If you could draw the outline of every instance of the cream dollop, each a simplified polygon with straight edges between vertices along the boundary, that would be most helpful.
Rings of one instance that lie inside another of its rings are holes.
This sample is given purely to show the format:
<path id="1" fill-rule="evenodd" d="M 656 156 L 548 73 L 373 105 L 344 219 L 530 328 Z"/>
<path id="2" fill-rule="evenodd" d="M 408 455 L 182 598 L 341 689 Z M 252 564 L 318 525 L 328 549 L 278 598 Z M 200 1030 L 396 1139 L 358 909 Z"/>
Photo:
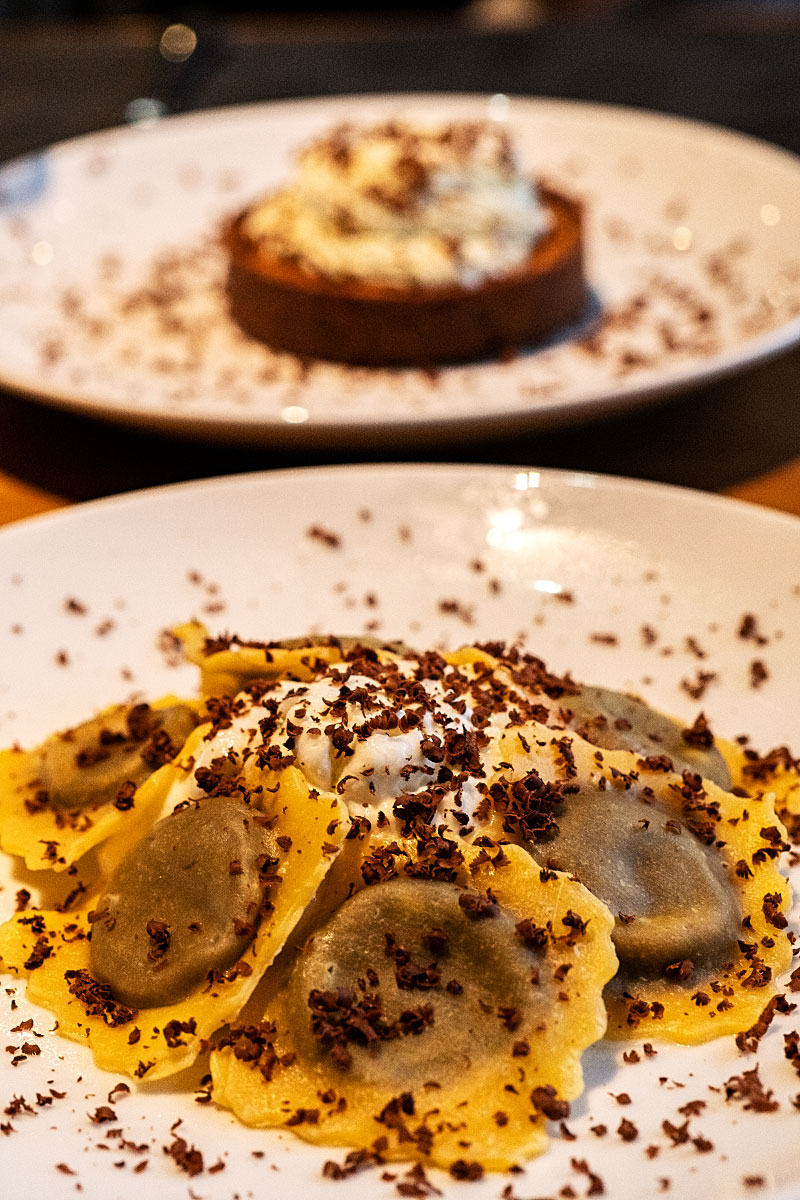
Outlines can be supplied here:
<path id="1" fill-rule="evenodd" d="M 273 682 L 256 697 L 245 692 L 237 696 L 225 720 L 205 740 L 195 756 L 191 775 L 172 787 L 164 812 L 200 796 L 221 776 L 240 780 L 248 788 L 259 787 L 265 769 L 297 765 L 312 788 L 340 795 L 352 817 L 366 817 L 371 824 L 400 834 L 419 822 L 460 832 L 473 821 L 486 790 L 491 746 L 518 706 L 519 695 L 508 693 L 508 703 L 490 702 L 484 678 L 471 666 L 446 666 L 427 676 L 418 662 L 384 652 L 382 664 L 368 675 L 349 662 L 329 664 L 317 678 L 307 682 L 284 680 Z"/>
<path id="2" fill-rule="evenodd" d="M 243 232 L 271 255 L 291 259 L 314 273 L 406 286 L 472 286 L 520 267 L 549 224 L 548 212 L 540 202 L 534 180 L 520 171 L 506 128 L 496 122 L 459 122 L 427 129 L 394 121 L 368 129 L 346 124 L 310 144 L 299 155 L 295 177 L 287 187 L 265 198 L 248 213 Z"/>

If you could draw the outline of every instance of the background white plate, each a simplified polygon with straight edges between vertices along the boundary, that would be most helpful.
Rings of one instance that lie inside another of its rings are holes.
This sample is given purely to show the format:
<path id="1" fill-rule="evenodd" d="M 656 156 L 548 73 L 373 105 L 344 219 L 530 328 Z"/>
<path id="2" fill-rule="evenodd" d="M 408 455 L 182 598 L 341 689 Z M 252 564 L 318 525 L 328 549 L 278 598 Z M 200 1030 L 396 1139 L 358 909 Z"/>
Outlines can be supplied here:
<path id="1" fill-rule="evenodd" d="M 783 151 L 724 130 L 645 112 L 550 100 L 415 95 L 324 99 L 229 108 L 106 132 L 69 142 L 0 169 L 0 383 L 48 402 L 120 421 L 199 436 L 255 443 L 341 444 L 482 435 L 494 429 L 544 427 L 613 412 L 719 376 L 783 350 L 800 338 L 800 161 Z M 342 119 L 370 122 L 392 115 L 424 120 L 485 117 L 488 112 L 508 120 L 524 163 L 534 174 L 586 201 L 587 276 L 606 315 L 599 335 L 591 339 L 591 325 L 567 331 L 551 345 L 505 363 L 485 362 L 438 372 L 357 370 L 277 355 L 239 333 L 228 318 L 222 291 L 226 259 L 213 238 L 219 222 L 287 178 L 296 148 Z"/>
<path id="2" fill-rule="evenodd" d="M 394 466 L 338 468 L 247 476 L 139 493 L 27 522 L 0 532 L 0 744 L 32 741 L 134 691 L 194 688 L 194 670 L 168 665 L 158 645 L 159 630 L 192 615 L 215 628 L 263 638 L 307 631 L 378 632 L 424 645 L 520 635 L 557 670 L 639 691 L 666 709 L 690 720 L 701 706 L 680 687 L 700 670 L 716 674 L 701 702 L 718 733 L 750 732 L 761 749 L 798 740 L 798 664 L 800 660 L 800 521 L 688 491 L 586 475 L 507 468 Z M 137 1155 L 88 1119 L 117 1079 L 95 1070 L 85 1049 L 51 1035 L 52 1016 L 23 1002 L 23 988 L 5 978 L 0 989 L 0 1047 L 36 1040 L 43 1052 L 13 1068 L 11 1052 L 0 1053 L 0 1112 L 17 1095 L 25 1096 L 38 1115 L 0 1116 L 16 1131 L 0 1138 L 0 1179 L 15 1178 L 15 1197 L 74 1197 L 79 1182 L 84 1200 L 186 1198 L 188 1189 L 211 1200 L 270 1195 L 393 1197 L 396 1186 L 373 1170 L 339 1185 L 320 1178 L 321 1164 L 344 1153 L 310 1148 L 291 1136 L 246 1130 L 221 1111 L 195 1105 L 190 1094 L 198 1075 L 155 1084 L 114 1102 L 115 1128 L 152 1151 Z M 548 1154 L 511 1179 L 515 1197 L 554 1197 L 569 1183 L 583 1197 L 589 1184 L 569 1163 L 586 1158 L 614 1200 L 661 1196 L 660 1178 L 669 1178 L 675 1200 L 702 1195 L 796 1197 L 800 1191 L 800 1146 L 793 1097 L 800 1083 L 783 1054 L 782 1033 L 798 1024 L 792 1017 L 778 1017 L 756 1056 L 764 1082 L 781 1102 L 779 1112 L 759 1116 L 724 1098 L 723 1083 L 757 1061 L 740 1056 L 731 1038 L 696 1049 L 659 1046 L 657 1056 L 629 1066 L 621 1060 L 625 1044 L 598 1046 L 585 1056 L 587 1087 L 567 1124 L 578 1140 L 556 1137 Z M 178 1117 L 182 1136 L 225 1170 L 188 1180 L 162 1152 Z M 661 1121 L 684 1122 L 679 1107 L 698 1098 L 708 1104 L 688 1130 L 715 1143 L 707 1154 L 689 1143 L 673 1148 Z M 432 1173 L 447 1194 L 497 1198 L 510 1179 L 495 1176 L 468 1187 Z M 11 913 L 14 892 L 32 879 L 2 860 L 0 911 Z M 743 614 L 753 612 L 767 641 L 760 646 L 736 636 Z M 640 1137 L 626 1145 L 615 1132 L 623 1116 L 636 1122 Z M 758 690 L 749 685 L 752 660 L 764 661 L 770 676 Z M 52 1087 L 68 1094 L 40 1111 L 34 1097 Z M 30 1014 L 37 1034 L 9 1032 Z M 764 1188 L 746 1187 L 744 1176 L 762 1176 Z M 642 638 L 643 623 L 658 635 L 650 646 Z M 625 1091 L 633 1103 L 622 1108 L 612 1097 Z M 131 1171 L 145 1157 L 150 1163 L 142 1176 Z M 601 1122 L 609 1128 L 602 1139 L 590 1131 Z"/>

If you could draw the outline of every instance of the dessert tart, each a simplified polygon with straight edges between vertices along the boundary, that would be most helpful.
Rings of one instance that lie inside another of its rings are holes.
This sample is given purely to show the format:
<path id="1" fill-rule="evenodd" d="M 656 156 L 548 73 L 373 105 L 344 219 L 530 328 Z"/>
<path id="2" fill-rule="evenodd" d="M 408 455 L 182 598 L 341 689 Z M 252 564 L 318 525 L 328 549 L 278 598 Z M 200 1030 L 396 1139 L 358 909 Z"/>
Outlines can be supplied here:
<path id="1" fill-rule="evenodd" d="M 301 152 L 295 181 L 239 214 L 224 233 L 230 260 L 227 288 L 231 315 L 246 332 L 278 349 L 301 355 L 366 366 L 434 365 L 505 353 L 545 339 L 581 316 L 586 306 L 581 205 L 538 184 L 519 170 L 506 129 L 494 122 L 453 124 L 428 130 L 392 122 L 367 130 L 345 124 Z"/>

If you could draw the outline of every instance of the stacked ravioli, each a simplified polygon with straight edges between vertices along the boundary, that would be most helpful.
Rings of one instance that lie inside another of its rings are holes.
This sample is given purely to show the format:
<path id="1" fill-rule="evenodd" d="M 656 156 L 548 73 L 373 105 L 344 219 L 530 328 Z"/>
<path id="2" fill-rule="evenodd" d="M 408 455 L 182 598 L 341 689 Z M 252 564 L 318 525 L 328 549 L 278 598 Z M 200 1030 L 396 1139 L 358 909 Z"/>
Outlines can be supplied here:
<path id="1" fill-rule="evenodd" d="M 797 793 L 791 759 L 769 774 L 714 739 L 702 715 L 687 729 L 636 699 L 553 675 L 538 658 L 495 644 L 442 655 L 393 644 L 334 638 L 267 643 L 209 639 L 200 625 L 180 629 L 187 655 L 200 666 L 202 699 L 116 707 L 26 753 L 15 748 L 0 755 L 0 842 L 34 870 L 80 871 L 88 892 L 67 913 L 25 909 L 0 928 L 0 952 L 6 969 L 27 976 L 29 997 L 57 1014 L 60 1033 L 88 1043 L 99 1066 L 148 1079 L 172 1074 L 210 1050 L 214 1099 L 252 1126 L 287 1127 L 309 1141 L 356 1148 L 377 1159 L 414 1158 L 455 1169 L 503 1169 L 547 1147 L 547 1120 L 563 1118 L 582 1089 L 581 1054 L 604 1034 L 696 1042 L 751 1027 L 791 959 L 788 885 L 778 869 L 785 836 L 774 801 Z"/>

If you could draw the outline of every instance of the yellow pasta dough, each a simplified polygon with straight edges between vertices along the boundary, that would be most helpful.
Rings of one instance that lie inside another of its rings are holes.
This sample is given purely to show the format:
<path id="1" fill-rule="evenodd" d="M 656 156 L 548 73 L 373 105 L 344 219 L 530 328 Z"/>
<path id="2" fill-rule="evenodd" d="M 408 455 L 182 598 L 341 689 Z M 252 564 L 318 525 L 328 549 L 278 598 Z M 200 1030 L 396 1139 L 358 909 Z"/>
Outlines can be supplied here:
<path id="1" fill-rule="evenodd" d="M 182 764 L 189 759 L 198 740 L 196 731 L 189 734 L 189 748 L 151 773 L 137 788 L 127 787 L 124 795 L 74 807 L 52 805 L 43 789 L 41 774 L 42 754 L 52 746 L 69 747 L 70 731 L 53 735 L 39 748 L 29 751 L 14 748 L 0 752 L 0 844 L 6 852 L 21 857 L 29 869 L 65 870 L 89 851 L 113 836 L 126 826 L 141 828 L 159 807 L 172 784 L 185 773 Z M 200 704 L 168 695 L 147 706 L 155 714 L 180 707 L 199 713 Z M 100 729 L 126 711 L 120 706 L 111 706 L 91 722 Z M 90 771 L 91 763 L 75 772 L 78 785 Z M 181 746 L 173 746 L 172 751 L 179 751 Z"/>
<path id="2" fill-rule="evenodd" d="M 233 1030 L 212 1055 L 213 1097 L 250 1125 L 292 1127 L 302 1138 L 325 1144 L 372 1148 L 383 1157 L 421 1159 L 446 1167 L 464 1158 L 498 1170 L 546 1149 L 545 1114 L 564 1116 L 582 1088 L 580 1053 L 604 1033 L 602 989 L 616 967 L 609 912 L 577 882 L 539 868 L 519 847 L 465 848 L 435 836 L 421 843 L 371 841 L 367 849 L 384 864 L 380 882 L 356 891 L 283 967 L 283 985 L 275 989 L 260 1024 Z"/>
<path id="3" fill-rule="evenodd" d="M 201 691 L 204 696 L 235 695 L 254 680 L 271 680 L 284 679 L 309 680 L 318 673 L 319 665 L 340 661 L 342 656 L 337 639 L 292 639 L 300 644 L 293 648 L 286 645 L 244 641 L 237 638 L 211 639 L 205 626 L 198 622 L 188 622 L 175 628 L 174 633 L 182 643 L 185 656 L 201 669 Z"/>
<path id="4" fill-rule="evenodd" d="M 800 841 L 800 775 L 785 747 L 763 757 L 712 737 L 702 713 L 688 730 L 634 698 L 552 675 L 541 660 L 498 644 L 419 654 L 398 643 L 330 637 L 271 642 L 209 637 L 204 625 L 192 621 L 176 630 L 188 659 L 200 667 L 202 702 L 165 697 L 149 706 L 118 706 L 30 751 L 0 753 L 0 843 L 32 868 L 64 871 L 89 852 L 96 878 L 79 911 L 20 911 L 0 929 L 3 968 L 28 979 L 28 996 L 55 1013 L 62 1034 L 89 1045 L 100 1068 L 150 1080 L 188 1067 L 213 1034 L 213 1097 L 249 1125 L 289 1128 L 310 1142 L 356 1148 L 370 1159 L 413 1159 L 469 1174 L 471 1164 L 498 1171 L 547 1148 L 546 1119 L 561 1119 L 582 1089 L 581 1053 L 603 1035 L 696 1043 L 753 1027 L 790 962 L 789 885 L 778 869 L 787 831 Z M 249 1001 L 247 1022 L 224 1030 Z"/>
<path id="5" fill-rule="evenodd" d="M 99 1067 L 139 1077 L 158 1078 L 184 1068 L 194 1060 L 204 1039 L 238 1012 L 285 941 L 319 885 L 346 832 L 340 803 L 335 797 L 311 792 L 297 769 L 289 768 L 276 779 L 274 792 L 265 793 L 263 808 L 283 844 L 275 872 L 280 882 L 270 889 L 271 910 L 263 917 L 253 941 L 238 964 L 208 980 L 184 1000 L 138 1011 L 116 1001 L 110 989 L 91 976 L 88 912 L 65 914 L 46 912 L 20 913 L 0 927 L 0 955 L 6 968 L 28 977 L 28 997 L 56 1013 L 61 1034 L 89 1044 Z"/>
<path id="6" fill-rule="evenodd" d="M 718 743 L 728 763 L 735 786 L 745 790 L 749 794 L 760 796 L 767 792 L 773 793 L 776 811 L 786 827 L 790 839 L 794 845 L 800 841 L 800 759 L 795 758 L 786 746 L 776 747 L 764 755 L 735 743 L 719 739 Z"/>
<path id="7" fill-rule="evenodd" d="M 610 1036 L 661 1037 L 692 1043 L 749 1028 L 774 992 L 777 978 L 791 962 L 791 944 L 787 929 L 791 890 L 778 868 L 785 832 L 776 816 L 773 793 L 740 797 L 688 772 L 676 775 L 658 758 L 640 758 L 628 752 L 600 750 L 576 736 L 530 724 L 505 733 L 496 746 L 495 772 L 488 786 L 493 808 L 506 834 L 527 847 L 539 862 L 571 871 L 610 906 L 616 918 L 615 940 L 620 958 L 620 973 L 607 990 Z"/>

